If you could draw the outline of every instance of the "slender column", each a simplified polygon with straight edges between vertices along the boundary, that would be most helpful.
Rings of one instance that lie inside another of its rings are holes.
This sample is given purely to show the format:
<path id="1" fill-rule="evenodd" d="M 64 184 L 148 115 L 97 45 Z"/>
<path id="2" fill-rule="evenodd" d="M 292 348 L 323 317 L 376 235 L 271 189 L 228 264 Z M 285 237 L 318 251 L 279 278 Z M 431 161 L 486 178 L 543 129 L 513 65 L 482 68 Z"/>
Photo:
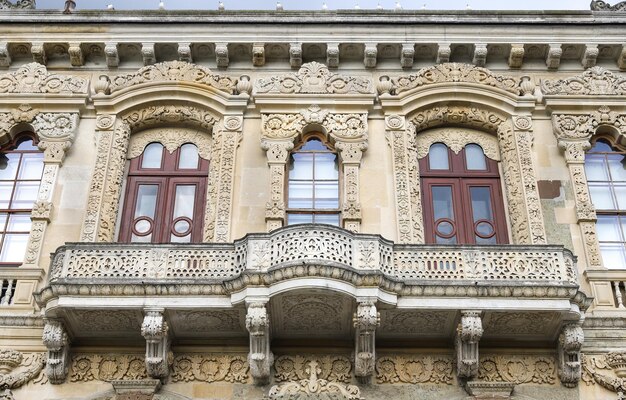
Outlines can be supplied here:
<path id="1" fill-rule="evenodd" d="M 272 231 L 281 227 L 286 224 L 285 185 L 285 175 L 286 165 L 290 150 L 294 147 L 293 141 L 263 139 L 261 145 L 266 152 L 268 163 L 270 170 L 270 199 L 266 205 L 266 224 L 268 232 Z"/>

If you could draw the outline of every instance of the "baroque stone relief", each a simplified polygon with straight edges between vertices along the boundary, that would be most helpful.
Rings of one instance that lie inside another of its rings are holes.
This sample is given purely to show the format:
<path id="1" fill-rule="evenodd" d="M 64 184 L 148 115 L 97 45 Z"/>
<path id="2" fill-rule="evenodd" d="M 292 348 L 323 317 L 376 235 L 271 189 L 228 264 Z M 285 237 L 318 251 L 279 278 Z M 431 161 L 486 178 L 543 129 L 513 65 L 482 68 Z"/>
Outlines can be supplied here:
<path id="1" fill-rule="evenodd" d="M 558 314 L 547 312 L 521 313 L 509 312 L 493 312 L 486 315 L 483 323 L 485 331 L 485 336 L 501 337 L 503 335 L 528 336 L 537 335 L 541 335 L 554 330 L 555 324 L 559 323 L 559 319 Z"/>
<path id="2" fill-rule="evenodd" d="M 541 83 L 541 89 L 545 95 L 622 95 L 626 94 L 626 77 L 615 73 L 602 67 L 596 66 L 586 70 L 580 75 L 570 78 L 555 80 L 543 80 Z"/>
<path id="3" fill-rule="evenodd" d="M 233 383 L 248 383 L 249 379 L 249 366 L 245 355 L 211 354 L 185 354 L 176 356 L 173 361 L 172 372 L 170 376 L 171 382 L 191 382 L 196 381 L 209 383 L 222 381 Z"/>
<path id="4" fill-rule="evenodd" d="M 52 74 L 48 72 L 45 66 L 37 63 L 30 63 L 21 67 L 15 71 L 0 75 L 0 93 L 39 94 L 79 94 L 88 95 L 88 80 L 71 75 Z"/>
<path id="5" fill-rule="evenodd" d="M 529 383 L 553 385 L 557 383 L 556 363 L 553 355 L 538 355 L 534 356 L 526 355 L 493 355 L 484 355 L 480 357 L 480 366 L 478 376 L 478 380 L 489 382 L 507 382 L 517 384 Z"/>
<path id="6" fill-rule="evenodd" d="M 349 333 L 350 328 L 347 322 L 348 318 L 342 318 L 349 315 L 350 311 L 349 301 L 340 295 L 324 294 L 289 294 L 281 297 L 276 303 L 272 302 L 274 311 L 273 315 L 278 321 L 274 334 L 288 337 L 306 335 L 314 329 L 319 336 L 339 336 Z"/>
<path id="7" fill-rule="evenodd" d="M 448 336 L 452 326 L 454 318 L 454 313 L 447 313 L 432 311 L 386 310 L 381 310 L 381 325 L 377 333 L 386 337 L 390 335 L 396 336 L 403 335 L 437 336 L 437 337 Z"/>
<path id="8" fill-rule="evenodd" d="M 36 0 L 16 0 L 14 3 L 9 0 L 0 0 L 0 10 L 13 9 L 36 9 Z"/>
<path id="9" fill-rule="evenodd" d="M 171 153 L 184 144 L 189 143 L 195 144 L 198 149 L 198 153 L 200 157 L 206 160 L 210 160 L 212 144 L 210 135 L 206 132 L 177 128 L 155 128 L 139 132 L 132 136 L 127 156 L 130 159 L 140 156 L 147 145 L 154 142 L 159 142 Z"/>
<path id="10" fill-rule="evenodd" d="M 373 94 L 372 85 L 371 81 L 367 78 L 341 75 L 329 71 L 328 67 L 323 64 L 315 62 L 311 62 L 302 65 L 297 73 L 292 73 L 260 79 L 255 82 L 255 94 L 271 93 L 292 94 L 296 93 L 301 94 Z"/>
<path id="11" fill-rule="evenodd" d="M 452 128 L 443 128 L 439 129 L 434 129 L 421 133 L 417 137 L 417 154 L 418 160 L 426 157 L 432 144 L 437 143 L 443 143 L 448 146 L 451 150 L 458 154 L 466 145 L 471 143 L 479 145 L 483 150 L 486 156 L 493 160 L 500 161 L 500 153 L 497 140 L 494 136 L 484 132 L 470 129 Z"/>
<path id="12" fill-rule="evenodd" d="M 619 400 L 626 392 L 626 352 L 622 350 L 618 351 L 614 351 L 604 354 L 582 354 L 582 380 L 588 386 L 598 385 L 610 391 L 620 394 Z"/>
<path id="13" fill-rule="evenodd" d="M 36 379 L 42 372 L 45 362 L 45 355 L 42 353 L 24 353 L 10 349 L 0 349 L 0 399 L 7 400 L 13 400 L 15 399 L 11 390 L 19 388 Z"/>
<path id="14" fill-rule="evenodd" d="M 444 63 L 430 67 L 424 68 L 414 74 L 402 76 L 390 79 L 392 84 L 390 88 L 384 88 L 393 94 L 399 94 L 416 88 L 439 83 L 459 83 L 459 82 L 480 84 L 493 87 L 518 95 L 520 94 L 520 78 L 495 74 L 491 71 L 485 68 L 475 66 L 471 64 L 455 63 Z"/>
<path id="15" fill-rule="evenodd" d="M 626 9 L 626 2 L 624 1 L 618 3 L 614 5 L 612 5 L 604 1 L 592 0 L 590 6 L 591 10 L 594 11 L 625 11 Z"/>
<path id="16" fill-rule="evenodd" d="M 242 322 L 243 318 L 243 311 L 237 310 L 212 310 L 208 311 L 178 311 L 171 314 L 172 326 L 176 332 L 195 333 L 201 333 L 205 334 L 208 332 L 218 335 L 231 334 L 241 334 L 245 333 L 245 327 Z"/>
<path id="17" fill-rule="evenodd" d="M 110 92 L 113 93 L 128 87 L 144 83 L 165 82 L 181 82 L 192 83 L 209 87 L 231 94 L 235 92 L 236 80 L 227 76 L 214 73 L 209 69 L 205 67 L 183 61 L 170 61 L 147 66 L 142 68 L 135 72 L 130 74 L 116 76 L 111 79 L 110 88 Z"/>
<path id="18" fill-rule="evenodd" d="M 134 380 L 145 379 L 148 377 L 145 365 L 144 355 L 112 354 L 73 354 L 70 366 L 69 379 L 70 382 L 81 382 L 98 381 L 109 382 L 117 380 Z"/>
<path id="19" fill-rule="evenodd" d="M 413 384 L 426 383 L 452 385 L 454 381 L 453 362 L 453 357 L 450 355 L 385 355 L 378 358 L 376 362 L 376 380 L 378 384 L 395 384 L 400 383 Z"/>
<path id="20" fill-rule="evenodd" d="M 333 382 L 351 383 L 353 364 L 347 356 L 331 355 L 284 355 L 276 358 L 274 364 L 275 371 L 274 378 L 277 382 L 283 382 L 298 381 L 308 378 L 310 374 L 307 369 L 313 360 L 319 366 L 318 378 Z"/>
<path id="21" fill-rule="evenodd" d="M 116 332 L 124 332 L 133 331 L 138 332 L 141 326 L 138 314 L 135 311 L 115 310 L 106 311 L 102 310 L 74 310 L 71 315 L 72 320 L 80 327 L 81 331 L 98 333 L 105 332 L 113 333 Z"/>

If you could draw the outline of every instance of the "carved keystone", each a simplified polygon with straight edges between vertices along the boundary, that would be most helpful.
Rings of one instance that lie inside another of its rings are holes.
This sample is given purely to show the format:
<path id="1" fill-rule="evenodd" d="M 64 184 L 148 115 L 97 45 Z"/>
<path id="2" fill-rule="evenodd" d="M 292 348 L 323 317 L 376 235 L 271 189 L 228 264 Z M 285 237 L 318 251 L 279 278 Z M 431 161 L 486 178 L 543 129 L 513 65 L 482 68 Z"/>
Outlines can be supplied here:
<path id="1" fill-rule="evenodd" d="M 375 330 L 380 324 L 380 315 L 377 311 L 375 304 L 372 301 L 364 302 L 358 304 L 356 313 L 354 314 L 353 321 L 355 329 L 355 376 L 363 383 L 368 383 L 374 372 L 375 362 L 376 358 L 375 353 Z"/>
<path id="2" fill-rule="evenodd" d="M 145 359 L 147 374 L 152 378 L 166 378 L 169 374 L 169 361 L 170 357 L 169 352 L 170 344 L 168 331 L 169 329 L 167 322 L 165 320 L 162 309 L 145 310 L 144 319 L 141 328 L 141 334 L 146 340 L 146 354 Z"/>
<path id="3" fill-rule="evenodd" d="M 260 385 L 265 384 L 269 381 L 270 373 L 270 369 L 273 364 L 274 358 L 270 348 L 269 321 L 269 315 L 267 311 L 265 303 L 257 302 L 249 304 L 246 318 L 246 327 L 250 335 L 250 351 L 248 357 L 248 361 L 250 368 L 250 372 L 256 384 Z"/>
<path id="4" fill-rule="evenodd" d="M 479 366 L 479 342 L 482 336 L 483 331 L 480 311 L 461 311 L 462 317 L 457 329 L 456 345 L 457 355 L 457 372 L 459 377 L 470 379 L 478 376 Z"/>

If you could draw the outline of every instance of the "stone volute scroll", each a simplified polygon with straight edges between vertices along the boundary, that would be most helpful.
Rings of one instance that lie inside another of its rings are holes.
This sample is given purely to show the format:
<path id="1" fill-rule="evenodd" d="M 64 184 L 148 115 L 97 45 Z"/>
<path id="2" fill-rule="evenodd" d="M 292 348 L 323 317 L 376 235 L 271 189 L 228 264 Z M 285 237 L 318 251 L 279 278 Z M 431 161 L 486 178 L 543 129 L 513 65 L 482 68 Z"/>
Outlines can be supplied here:
<path id="1" fill-rule="evenodd" d="M 267 230 L 271 231 L 284 226 L 286 222 L 285 187 L 285 179 L 286 167 L 290 152 L 293 148 L 298 137 L 310 127 L 320 128 L 327 137 L 333 141 L 339 153 L 341 166 L 343 174 L 343 188 L 344 198 L 341 206 L 343 227 L 354 232 L 359 232 L 361 223 L 360 184 L 359 172 L 362 156 L 368 145 L 367 122 L 367 113 L 333 113 L 315 104 L 297 113 L 262 113 L 262 132 L 261 147 L 266 151 L 267 161 L 270 168 L 270 199 L 266 205 L 266 218 Z"/>

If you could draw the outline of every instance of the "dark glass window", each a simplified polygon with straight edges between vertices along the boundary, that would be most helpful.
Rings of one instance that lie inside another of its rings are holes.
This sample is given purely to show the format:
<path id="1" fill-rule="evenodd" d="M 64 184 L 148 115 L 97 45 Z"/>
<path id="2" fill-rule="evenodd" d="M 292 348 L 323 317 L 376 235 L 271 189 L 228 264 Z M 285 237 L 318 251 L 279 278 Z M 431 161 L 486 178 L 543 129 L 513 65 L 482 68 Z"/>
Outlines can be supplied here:
<path id="1" fill-rule="evenodd" d="M 427 243 L 446 244 L 502 244 L 508 242 L 503 203 L 497 162 L 486 157 L 481 147 L 475 144 L 469 144 L 457 154 L 452 151 L 443 143 L 434 143 L 430 148 L 428 155 L 419 161 L 422 185 L 426 238 Z"/>

